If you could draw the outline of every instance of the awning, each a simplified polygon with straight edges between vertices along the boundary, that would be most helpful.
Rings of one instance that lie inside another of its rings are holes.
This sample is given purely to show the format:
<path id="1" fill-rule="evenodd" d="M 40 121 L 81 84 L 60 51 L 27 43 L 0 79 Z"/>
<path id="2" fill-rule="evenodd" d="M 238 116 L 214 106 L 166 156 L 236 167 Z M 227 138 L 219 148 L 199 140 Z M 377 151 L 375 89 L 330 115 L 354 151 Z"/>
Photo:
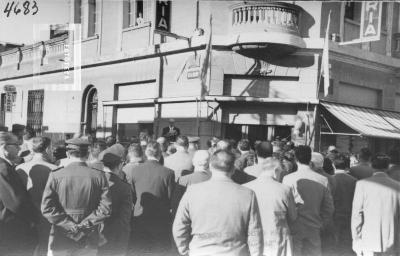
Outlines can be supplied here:
<path id="1" fill-rule="evenodd" d="M 333 115 L 349 127 L 364 136 L 384 138 L 400 139 L 400 112 L 385 111 L 376 109 L 333 103 L 329 102 L 321 102 L 322 105 Z"/>

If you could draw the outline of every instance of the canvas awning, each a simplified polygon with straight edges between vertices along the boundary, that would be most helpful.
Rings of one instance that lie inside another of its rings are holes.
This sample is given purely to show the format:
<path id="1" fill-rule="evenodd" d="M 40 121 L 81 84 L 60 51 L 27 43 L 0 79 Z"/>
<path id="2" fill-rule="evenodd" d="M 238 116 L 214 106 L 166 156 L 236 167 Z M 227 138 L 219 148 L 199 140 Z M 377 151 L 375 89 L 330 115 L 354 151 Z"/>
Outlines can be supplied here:
<path id="1" fill-rule="evenodd" d="M 400 139 L 400 112 L 388 111 L 342 104 L 327 102 L 320 102 L 329 112 L 346 125 L 352 129 L 358 132 L 363 136 L 385 138 L 390 139 Z"/>

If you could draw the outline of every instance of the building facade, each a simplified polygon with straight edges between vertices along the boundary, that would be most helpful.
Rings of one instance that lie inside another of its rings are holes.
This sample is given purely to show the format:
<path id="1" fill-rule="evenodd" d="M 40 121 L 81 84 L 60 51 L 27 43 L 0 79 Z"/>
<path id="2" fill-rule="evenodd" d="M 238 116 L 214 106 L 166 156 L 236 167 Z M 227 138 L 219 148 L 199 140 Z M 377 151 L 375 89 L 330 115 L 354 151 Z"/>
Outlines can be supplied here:
<path id="1" fill-rule="evenodd" d="M 348 2 L 198 1 L 194 0 L 158 1 L 70 0 L 70 24 L 64 33 L 59 31 L 48 41 L 0 52 L 1 123 L 9 128 L 13 122 L 25 124 L 55 139 L 63 139 L 77 132 L 94 134 L 100 138 L 113 134 L 123 142 L 143 131 L 159 137 L 163 127 L 167 126 L 169 117 L 174 119 L 182 134 L 201 137 L 202 146 L 212 136 L 251 140 L 285 138 L 323 150 L 330 144 L 334 144 L 344 151 L 356 151 L 366 144 L 379 151 L 398 142 L 400 130 L 400 77 L 400 3 L 384 2 L 383 7 L 381 40 L 374 42 L 342 46 L 338 42 L 351 40 L 359 36 L 361 2 Z M 329 11 L 331 15 L 329 51 L 330 77 L 329 91 L 325 94 L 321 79 L 321 59 Z M 372 132 L 367 126 L 378 124 L 389 130 L 383 136 Z M 350 118 L 349 113 L 357 116 L 369 112 L 371 123 L 365 123 L 366 118 Z M 387 115 L 385 120 L 375 119 Z"/>

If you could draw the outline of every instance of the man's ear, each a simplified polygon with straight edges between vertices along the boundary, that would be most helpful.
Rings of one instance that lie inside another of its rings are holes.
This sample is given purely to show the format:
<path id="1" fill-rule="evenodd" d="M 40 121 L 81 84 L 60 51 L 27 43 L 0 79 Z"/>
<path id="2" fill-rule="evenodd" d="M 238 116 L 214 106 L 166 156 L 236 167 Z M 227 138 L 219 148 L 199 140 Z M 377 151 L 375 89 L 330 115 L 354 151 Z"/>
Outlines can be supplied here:
<path id="1" fill-rule="evenodd" d="M 309 167 L 314 170 L 315 168 L 315 164 L 311 161 L 310 160 Z"/>
<path id="2" fill-rule="evenodd" d="M 7 145 L 5 144 L 1 145 L 0 146 L 0 150 L 3 152 L 7 151 Z"/>

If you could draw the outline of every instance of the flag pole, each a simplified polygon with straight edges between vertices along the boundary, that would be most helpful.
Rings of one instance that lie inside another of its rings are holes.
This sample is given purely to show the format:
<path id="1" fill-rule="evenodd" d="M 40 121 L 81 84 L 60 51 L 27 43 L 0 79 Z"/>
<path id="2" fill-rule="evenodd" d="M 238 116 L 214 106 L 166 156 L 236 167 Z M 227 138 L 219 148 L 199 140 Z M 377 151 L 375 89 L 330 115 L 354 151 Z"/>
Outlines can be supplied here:
<path id="1" fill-rule="evenodd" d="M 316 96 L 317 100 L 319 98 L 319 94 L 321 83 L 322 75 L 324 74 L 324 79 L 327 80 L 328 81 L 328 85 L 324 83 L 324 90 L 325 88 L 329 88 L 329 35 L 330 22 L 331 14 L 332 11 L 330 10 L 328 15 L 328 19 L 326 28 L 325 35 L 323 50 L 321 60 L 319 78 L 318 76 L 317 87 Z M 327 95 L 327 91 L 324 91 L 324 94 Z M 326 61 L 328 62 L 326 66 Z M 325 74 L 327 71 L 328 73 L 328 74 Z M 328 77 L 328 79 L 326 79 L 325 78 L 326 77 Z"/>

